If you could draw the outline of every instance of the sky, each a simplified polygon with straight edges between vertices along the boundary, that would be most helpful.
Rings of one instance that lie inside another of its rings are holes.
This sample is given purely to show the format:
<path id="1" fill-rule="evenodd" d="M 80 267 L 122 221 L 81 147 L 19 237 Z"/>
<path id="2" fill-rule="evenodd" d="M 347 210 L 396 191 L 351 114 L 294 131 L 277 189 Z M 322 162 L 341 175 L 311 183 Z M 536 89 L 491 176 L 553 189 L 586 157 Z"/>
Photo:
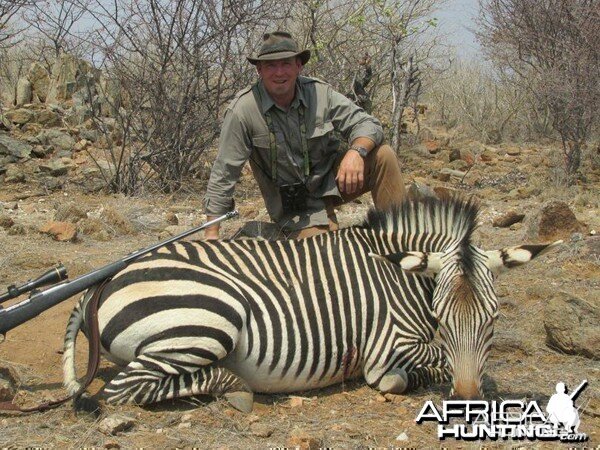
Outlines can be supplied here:
<path id="1" fill-rule="evenodd" d="M 439 19 L 439 28 L 441 32 L 448 35 L 448 41 L 456 47 L 459 56 L 469 59 L 477 59 L 482 57 L 479 53 L 480 48 L 475 39 L 474 35 L 468 28 L 475 28 L 475 24 L 474 20 L 477 16 L 479 11 L 478 0 L 446 0 L 446 2 L 434 16 Z"/>

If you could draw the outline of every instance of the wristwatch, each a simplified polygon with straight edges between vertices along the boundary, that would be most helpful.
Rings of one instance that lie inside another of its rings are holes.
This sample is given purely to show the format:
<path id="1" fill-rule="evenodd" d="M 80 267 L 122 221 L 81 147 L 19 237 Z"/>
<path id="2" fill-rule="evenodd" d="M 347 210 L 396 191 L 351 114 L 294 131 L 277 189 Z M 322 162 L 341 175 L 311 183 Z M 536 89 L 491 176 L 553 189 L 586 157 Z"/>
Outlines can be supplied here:
<path id="1" fill-rule="evenodd" d="M 348 149 L 350 150 L 354 150 L 358 152 L 360 156 L 364 159 L 368 155 L 368 151 L 365 147 L 361 146 L 352 146 Z"/>

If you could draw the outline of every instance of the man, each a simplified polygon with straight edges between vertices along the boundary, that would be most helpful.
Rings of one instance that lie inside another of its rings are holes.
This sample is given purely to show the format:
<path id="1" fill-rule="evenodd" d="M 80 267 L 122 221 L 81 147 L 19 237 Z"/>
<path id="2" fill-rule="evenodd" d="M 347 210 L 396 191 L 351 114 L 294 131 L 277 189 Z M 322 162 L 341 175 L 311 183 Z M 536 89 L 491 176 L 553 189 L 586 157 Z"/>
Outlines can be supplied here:
<path id="1" fill-rule="evenodd" d="M 300 51 L 296 42 L 288 32 L 272 32 L 264 35 L 263 43 L 257 56 L 246 59 L 257 68 L 259 82 L 240 92 L 227 108 L 221 133 L 218 155 L 212 169 L 205 200 L 206 212 L 209 219 L 223 214 L 233 209 L 233 192 L 244 164 L 249 161 L 271 218 L 288 238 L 302 238 L 338 228 L 334 207 L 371 191 L 376 208 L 384 208 L 402 201 L 405 191 L 397 158 L 390 147 L 382 144 L 383 130 L 378 120 L 367 114 L 343 95 L 332 90 L 331 86 L 319 80 L 300 76 L 303 67 L 310 58 L 310 50 Z M 339 154 L 338 132 L 351 144 L 343 156 Z M 216 239 L 219 235 L 219 224 L 205 230 L 205 239 Z"/>

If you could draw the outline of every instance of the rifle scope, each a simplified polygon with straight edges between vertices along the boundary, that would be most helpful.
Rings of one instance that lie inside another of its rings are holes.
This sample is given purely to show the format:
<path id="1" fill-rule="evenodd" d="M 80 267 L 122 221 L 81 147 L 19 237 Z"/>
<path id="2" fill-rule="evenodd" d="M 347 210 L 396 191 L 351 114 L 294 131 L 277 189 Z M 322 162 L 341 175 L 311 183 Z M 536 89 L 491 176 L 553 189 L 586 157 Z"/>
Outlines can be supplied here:
<path id="1" fill-rule="evenodd" d="M 57 283 L 64 280 L 68 277 L 66 268 L 61 263 L 46 272 L 39 277 L 26 283 L 21 286 L 9 285 L 6 293 L 0 295 L 0 304 L 6 301 L 17 297 L 25 293 L 32 291 L 37 288 L 48 285 Z"/>

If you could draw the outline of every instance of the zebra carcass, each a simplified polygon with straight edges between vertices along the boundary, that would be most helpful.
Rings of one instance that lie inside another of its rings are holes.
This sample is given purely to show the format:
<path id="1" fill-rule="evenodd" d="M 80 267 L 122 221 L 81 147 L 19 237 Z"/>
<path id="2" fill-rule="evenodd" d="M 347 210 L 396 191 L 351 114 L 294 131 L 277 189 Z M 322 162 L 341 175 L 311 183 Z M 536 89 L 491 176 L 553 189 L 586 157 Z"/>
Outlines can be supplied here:
<path id="1" fill-rule="evenodd" d="M 498 304 L 492 281 L 500 270 L 522 265 L 557 244 L 526 245 L 485 252 L 470 242 L 476 224 L 477 206 L 470 201 L 455 198 L 444 200 L 425 199 L 409 201 L 388 211 L 370 211 L 364 224 L 296 241 L 243 240 L 239 241 L 177 242 L 139 259 L 113 278 L 101 293 L 98 314 L 101 347 L 106 357 L 124 368 L 105 388 L 103 394 L 109 403 L 147 404 L 167 399 L 204 394 L 224 397 L 242 412 L 252 410 L 253 392 L 290 392 L 322 387 L 360 376 L 378 391 L 400 394 L 425 385 L 452 380 L 454 393 L 463 398 L 480 397 L 484 366 L 490 347 Z M 89 295 L 84 297 L 73 311 L 66 332 L 64 358 L 64 383 L 71 394 L 80 390 L 74 367 L 75 338 L 80 329 L 86 329 L 84 312 Z M 442 348 L 432 341 L 439 329 Z"/>

